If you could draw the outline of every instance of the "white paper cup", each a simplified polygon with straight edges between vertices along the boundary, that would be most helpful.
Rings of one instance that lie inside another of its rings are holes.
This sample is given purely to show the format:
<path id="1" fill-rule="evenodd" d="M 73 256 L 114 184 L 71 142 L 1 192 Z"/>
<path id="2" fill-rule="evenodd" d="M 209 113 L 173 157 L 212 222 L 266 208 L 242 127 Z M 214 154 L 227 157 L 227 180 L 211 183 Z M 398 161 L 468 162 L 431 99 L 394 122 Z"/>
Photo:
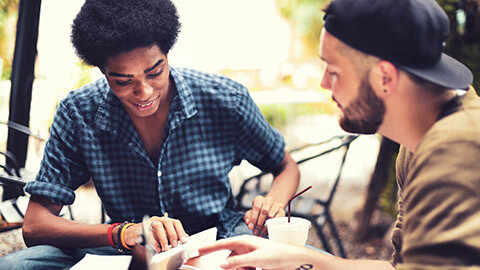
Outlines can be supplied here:
<path id="1" fill-rule="evenodd" d="M 308 232 L 311 225 L 310 221 L 306 219 L 298 217 L 290 217 L 290 223 L 288 223 L 288 217 L 277 217 L 279 218 L 267 219 L 266 224 L 268 231 L 268 235 L 269 239 L 276 241 L 295 245 L 300 246 L 305 246 L 306 241 L 308 236 Z"/>

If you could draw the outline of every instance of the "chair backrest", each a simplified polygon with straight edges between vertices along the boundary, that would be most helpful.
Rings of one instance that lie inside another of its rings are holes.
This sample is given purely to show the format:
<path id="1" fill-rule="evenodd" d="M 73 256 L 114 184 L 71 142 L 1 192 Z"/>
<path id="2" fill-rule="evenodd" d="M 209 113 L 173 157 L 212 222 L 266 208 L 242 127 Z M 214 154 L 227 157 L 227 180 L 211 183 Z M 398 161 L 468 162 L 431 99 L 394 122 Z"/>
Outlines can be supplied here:
<path id="1" fill-rule="evenodd" d="M 16 175 L 14 176 L 21 177 L 19 164 L 18 164 L 17 160 L 13 154 L 10 151 L 6 150 L 4 151 L 0 151 L 0 155 L 4 156 L 4 163 L 0 163 L 0 167 L 3 168 L 5 173 L 11 176 Z"/>
<path id="2" fill-rule="evenodd" d="M 0 168 L 4 169 L 0 173 L 0 185 L 10 185 L 17 186 L 21 188 L 27 183 L 21 178 L 20 168 L 17 161 L 14 155 L 7 150 L 5 151 L 0 151 L 0 155 L 4 157 L 4 162 L 0 163 Z"/>
<path id="3" fill-rule="evenodd" d="M 335 173 L 333 182 L 331 184 L 326 198 L 315 198 L 316 202 L 326 206 L 330 204 L 337 189 L 350 145 L 354 140 L 358 138 L 358 135 L 345 134 L 333 137 L 327 140 L 316 143 L 306 145 L 289 151 L 294 159 L 300 167 L 304 164 L 321 157 L 326 156 L 331 153 L 335 153 L 339 151 L 340 156 L 338 156 L 339 160 L 338 169 Z M 235 197 L 237 204 L 237 209 L 243 211 L 250 209 L 253 198 L 258 195 L 264 196 L 268 191 L 273 177 L 270 173 L 262 172 L 249 178 L 248 178 L 243 181 L 239 191 Z M 301 196 L 295 200 L 302 201 Z M 319 170 L 316 174 L 323 174 Z"/>
<path id="4" fill-rule="evenodd" d="M 3 187 L 3 196 L 2 200 L 6 200 L 18 197 L 24 195 L 23 188 L 26 183 L 33 180 L 32 173 L 27 172 L 25 169 L 20 167 L 20 163 L 16 156 L 11 152 L 6 150 L 4 151 L 0 151 L 0 156 L 3 156 L 4 158 L 0 163 L 0 183 Z M 37 135 L 33 134 L 29 127 L 20 124 L 12 121 L 6 122 L 0 121 L 0 124 L 24 134 L 33 137 L 38 141 L 45 142 L 46 140 Z"/>

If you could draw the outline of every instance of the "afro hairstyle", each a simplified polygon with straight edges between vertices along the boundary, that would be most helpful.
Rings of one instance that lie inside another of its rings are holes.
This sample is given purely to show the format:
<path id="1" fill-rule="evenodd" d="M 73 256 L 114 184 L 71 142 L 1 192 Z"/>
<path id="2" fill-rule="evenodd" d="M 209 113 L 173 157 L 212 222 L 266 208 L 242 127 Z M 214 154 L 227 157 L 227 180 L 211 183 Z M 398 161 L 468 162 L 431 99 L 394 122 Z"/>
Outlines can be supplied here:
<path id="1" fill-rule="evenodd" d="M 86 0 L 80 11 L 72 23 L 71 41 L 79 57 L 86 63 L 100 68 L 104 66 L 108 58 L 138 48 L 158 45 L 163 53 L 167 54 L 176 42 L 180 27 L 179 17 L 175 5 L 169 0 Z"/>

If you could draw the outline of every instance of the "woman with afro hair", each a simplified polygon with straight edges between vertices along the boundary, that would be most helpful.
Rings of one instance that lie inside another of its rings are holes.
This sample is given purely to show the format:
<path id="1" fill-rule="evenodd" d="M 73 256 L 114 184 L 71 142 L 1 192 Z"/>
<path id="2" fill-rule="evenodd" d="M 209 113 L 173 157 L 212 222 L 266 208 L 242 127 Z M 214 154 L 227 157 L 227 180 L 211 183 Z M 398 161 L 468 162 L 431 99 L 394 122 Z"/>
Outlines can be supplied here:
<path id="1" fill-rule="evenodd" d="M 142 231 L 144 217 L 153 230 L 155 251 L 160 252 L 187 241 L 188 235 L 213 227 L 218 229 L 218 239 L 241 234 L 265 235 L 265 219 L 285 215 L 284 207 L 299 185 L 299 172 L 295 162 L 285 150 L 285 143 L 280 133 L 267 123 L 244 86 L 227 78 L 194 70 L 169 66 L 168 53 L 176 41 L 180 26 L 177 10 L 170 0 L 86 0 L 72 24 L 71 41 L 79 57 L 88 64 L 98 67 L 104 76 L 98 80 L 71 92 L 59 105 L 51 127 L 50 136 L 36 180 L 28 183 L 25 189 L 31 196 L 23 225 L 23 237 L 28 248 L 0 258 L 0 269 L 64 269 L 72 266 L 88 253 L 112 255 L 130 253 Z M 272 173 L 275 177 L 270 193 L 253 199 L 253 208 L 245 213 L 237 211 L 228 176 L 229 171 L 244 159 L 263 171 Z M 90 180 L 92 181 L 110 220 L 109 224 L 84 224 L 59 217 L 61 207 L 74 203 L 75 190 Z"/>

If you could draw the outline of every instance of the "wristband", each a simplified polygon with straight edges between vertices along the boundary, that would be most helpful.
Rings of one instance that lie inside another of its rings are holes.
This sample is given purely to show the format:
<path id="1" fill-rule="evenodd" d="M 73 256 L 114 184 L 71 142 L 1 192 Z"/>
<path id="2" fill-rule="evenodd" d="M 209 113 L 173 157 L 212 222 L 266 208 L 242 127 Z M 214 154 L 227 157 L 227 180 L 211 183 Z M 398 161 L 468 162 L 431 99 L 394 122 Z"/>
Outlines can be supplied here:
<path id="1" fill-rule="evenodd" d="M 110 225 L 107 231 L 107 236 L 110 246 L 113 246 L 111 247 L 116 248 L 116 246 L 115 246 L 113 237 L 112 232 L 115 226 L 122 224 L 120 223 L 114 223 Z"/>
<path id="2" fill-rule="evenodd" d="M 121 233 L 124 227 L 128 222 L 126 221 L 119 225 L 119 227 L 117 233 L 117 238 L 116 249 L 122 253 L 126 251 L 126 249 L 122 246 L 121 239 Z"/>
<path id="3" fill-rule="evenodd" d="M 128 223 L 123 226 L 123 227 L 120 234 L 120 240 L 121 244 L 125 249 L 130 250 L 133 248 L 131 247 L 126 243 L 125 239 L 125 235 L 126 229 L 130 226 L 135 224 L 133 223 Z"/>

